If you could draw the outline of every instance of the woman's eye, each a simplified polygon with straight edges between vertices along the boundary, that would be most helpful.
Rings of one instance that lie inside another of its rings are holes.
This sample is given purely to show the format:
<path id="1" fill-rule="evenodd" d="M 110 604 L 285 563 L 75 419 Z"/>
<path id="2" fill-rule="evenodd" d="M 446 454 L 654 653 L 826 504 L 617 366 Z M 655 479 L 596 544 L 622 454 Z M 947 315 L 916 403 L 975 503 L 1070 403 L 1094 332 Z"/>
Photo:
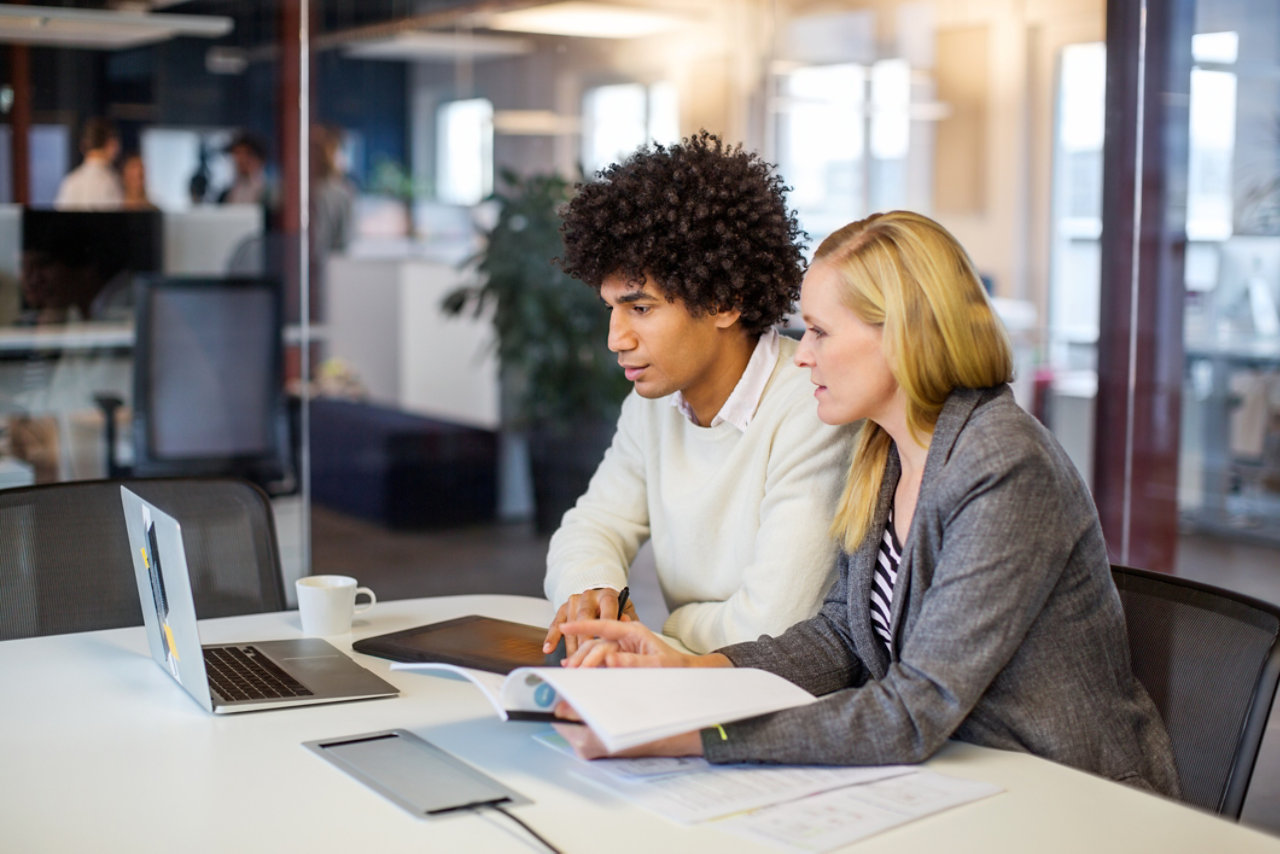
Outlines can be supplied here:
<path id="1" fill-rule="evenodd" d="M 822 337 L 825 333 L 818 327 L 811 326 L 807 329 L 813 336 L 818 337 Z"/>

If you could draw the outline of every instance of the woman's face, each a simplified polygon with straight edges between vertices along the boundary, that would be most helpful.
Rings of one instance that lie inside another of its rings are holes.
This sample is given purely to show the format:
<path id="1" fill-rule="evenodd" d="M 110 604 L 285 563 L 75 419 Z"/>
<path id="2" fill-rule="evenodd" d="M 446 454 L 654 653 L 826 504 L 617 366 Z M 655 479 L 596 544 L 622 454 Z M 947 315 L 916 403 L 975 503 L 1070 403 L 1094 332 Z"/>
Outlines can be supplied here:
<path id="1" fill-rule="evenodd" d="M 125 189 L 129 191 L 140 192 L 145 189 L 145 170 L 143 160 L 136 156 L 130 156 L 121 166 L 121 179 Z"/>
<path id="2" fill-rule="evenodd" d="M 883 353 L 883 331 L 860 318 L 840 300 L 842 285 L 838 272 L 827 263 L 817 262 L 810 267 L 802 283 L 801 308 L 806 328 L 795 358 L 797 366 L 809 368 L 818 404 L 818 417 L 826 424 L 843 424 L 866 418 L 882 425 L 899 421 L 905 416 L 905 402 Z"/>

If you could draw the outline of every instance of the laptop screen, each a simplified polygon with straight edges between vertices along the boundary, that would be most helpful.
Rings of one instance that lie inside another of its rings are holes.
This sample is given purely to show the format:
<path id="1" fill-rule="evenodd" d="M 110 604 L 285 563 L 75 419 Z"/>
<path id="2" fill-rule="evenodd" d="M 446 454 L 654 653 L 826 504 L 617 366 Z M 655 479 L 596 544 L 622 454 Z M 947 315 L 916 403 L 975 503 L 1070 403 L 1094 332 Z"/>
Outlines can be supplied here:
<path id="1" fill-rule="evenodd" d="M 207 709 L 212 708 L 180 526 L 176 520 L 126 488 L 120 489 L 145 627 L 152 656 L 195 699 Z"/>

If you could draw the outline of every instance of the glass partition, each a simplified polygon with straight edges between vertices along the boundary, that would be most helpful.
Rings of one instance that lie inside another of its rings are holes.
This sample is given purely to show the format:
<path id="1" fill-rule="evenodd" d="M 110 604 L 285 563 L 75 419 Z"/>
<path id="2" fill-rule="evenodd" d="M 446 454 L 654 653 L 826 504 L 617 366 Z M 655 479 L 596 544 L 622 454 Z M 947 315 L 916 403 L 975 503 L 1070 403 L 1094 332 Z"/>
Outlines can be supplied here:
<path id="1" fill-rule="evenodd" d="M 0 487 L 94 478 L 232 474 L 252 478 L 273 496 L 286 578 L 305 572 L 307 535 L 302 466 L 306 437 L 298 428 L 306 349 L 316 336 L 303 307 L 298 126 L 298 73 L 299 3 L 143 3 L 125 15 L 101 3 L 73 2 L 32 9 L 32 20 L 7 18 L 0 30 L 0 400 Z"/>
<path id="2" fill-rule="evenodd" d="M 844 222 L 881 209 L 907 206 L 936 216 L 968 246 L 1017 344 L 1017 398 L 1053 428 L 1094 487 L 1118 555 L 1164 567 L 1176 548 L 1145 556 L 1135 543 L 1227 532 L 1268 545 L 1275 500 L 1269 341 L 1276 333 L 1275 169 L 1267 4 L 1205 5 L 1146 49 L 1170 44 L 1161 73 L 1182 79 L 1187 107 L 1149 128 L 1147 160 L 1182 189 L 1143 207 L 1173 239 L 1154 283 L 1174 296 L 1154 305 L 1177 315 L 1178 354 L 1158 347 L 1146 363 L 1107 338 L 1128 304 L 1125 230 L 1104 228 L 1105 216 L 1133 215 L 1133 183 L 1124 209 L 1102 173 L 1124 124 L 1106 110 L 1106 97 L 1141 97 L 1130 68 L 1140 44 L 1117 24 L 1128 5 L 1085 0 L 1046 4 L 909 2 L 651 3 L 627 6 L 625 21 L 565 22 L 547 4 L 451 4 L 280 0 L 270 3 L 189 1 L 155 6 L 126 40 L 108 42 L 101 29 L 74 41 L 0 31 L 0 484 L 13 485 L 126 472 L 136 456 L 134 282 L 148 277 L 271 278 L 281 282 L 282 373 L 288 477 L 272 482 L 292 571 L 353 568 L 359 538 L 484 529 L 539 546 L 546 533 L 528 530 L 535 497 L 509 375 L 499 369 L 488 315 L 444 312 L 441 302 L 479 280 L 472 264 L 519 180 L 555 175 L 571 183 L 648 139 L 663 143 L 706 127 L 777 162 L 812 244 Z M 96 118 L 114 135 L 112 209 L 69 211 L 56 204 L 65 176 L 81 169 Z M 1115 418 L 1147 378 L 1187 389 L 1148 423 Z M 1173 437 L 1175 481 L 1143 453 L 1145 436 Z M 72 226 L 48 228 L 48 216 L 89 217 L 72 257 L 54 245 Z M 1147 488 L 1167 501 L 1159 528 L 1133 524 Z M 440 431 L 457 428 L 477 445 L 437 453 Z M 325 528 L 310 555 L 312 503 Z M 111 17 L 97 2 L 58 7 Z"/>

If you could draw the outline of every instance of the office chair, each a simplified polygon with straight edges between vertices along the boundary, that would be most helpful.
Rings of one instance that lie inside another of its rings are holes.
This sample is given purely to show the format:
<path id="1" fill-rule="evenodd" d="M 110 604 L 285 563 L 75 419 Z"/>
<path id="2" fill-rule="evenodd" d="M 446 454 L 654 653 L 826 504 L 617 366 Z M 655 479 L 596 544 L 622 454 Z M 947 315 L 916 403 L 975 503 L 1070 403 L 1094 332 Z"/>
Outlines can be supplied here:
<path id="1" fill-rule="evenodd" d="M 281 289 L 277 280 L 266 278 L 198 278 L 151 275 L 137 277 L 131 442 L 134 460 L 130 466 L 120 464 L 115 455 L 115 412 L 123 402 L 112 395 L 97 398 L 106 420 L 106 468 L 108 477 L 229 476 L 248 478 L 272 495 L 294 492 L 297 487 L 283 384 Z"/>
<path id="2" fill-rule="evenodd" d="M 273 516 L 269 500 L 263 491 L 245 480 L 182 478 L 175 479 L 75 481 L 0 490 L 0 525 L 5 543 L 0 552 L 0 640 L 143 624 L 120 494 L 122 484 L 176 517 L 182 526 L 197 615 L 204 618 L 283 610 L 285 602 Z"/>
<path id="3" fill-rule="evenodd" d="M 1124 607 L 1134 673 L 1153 699 L 1170 734 L 1184 801 L 1237 820 L 1240 815 L 1280 678 L 1280 608 L 1258 600 L 1166 574 L 1113 565 L 1112 573 Z"/>

